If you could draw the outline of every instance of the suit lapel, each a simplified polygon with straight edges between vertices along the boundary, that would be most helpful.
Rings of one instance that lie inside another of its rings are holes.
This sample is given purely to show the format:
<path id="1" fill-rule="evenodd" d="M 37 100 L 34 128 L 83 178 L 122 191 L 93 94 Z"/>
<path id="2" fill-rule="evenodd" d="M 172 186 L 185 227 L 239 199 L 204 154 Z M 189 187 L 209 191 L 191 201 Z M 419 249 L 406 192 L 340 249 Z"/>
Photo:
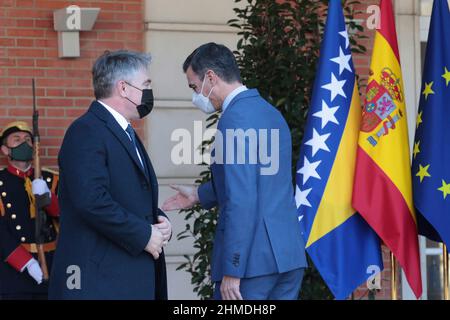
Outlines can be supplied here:
<path id="1" fill-rule="evenodd" d="M 95 101 L 91 105 L 89 111 L 93 112 L 97 116 L 105 122 L 107 127 L 112 133 L 119 141 L 126 150 L 133 161 L 138 168 L 148 181 L 149 179 L 146 174 L 139 159 L 135 149 L 127 134 L 120 126 L 114 118 L 101 104 Z"/>
<path id="2" fill-rule="evenodd" d="M 138 136 L 136 135 L 137 142 L 139 146 L 139 147 L 142 151 L 143 160 L 145 163 L 148 170 L 148 179 L 150 183 L 152 192 L 153 208 L 155 213 L 158 207 L 158 184 L 156 175 L 150 159 L 144 147 L 142 142 Z"/>

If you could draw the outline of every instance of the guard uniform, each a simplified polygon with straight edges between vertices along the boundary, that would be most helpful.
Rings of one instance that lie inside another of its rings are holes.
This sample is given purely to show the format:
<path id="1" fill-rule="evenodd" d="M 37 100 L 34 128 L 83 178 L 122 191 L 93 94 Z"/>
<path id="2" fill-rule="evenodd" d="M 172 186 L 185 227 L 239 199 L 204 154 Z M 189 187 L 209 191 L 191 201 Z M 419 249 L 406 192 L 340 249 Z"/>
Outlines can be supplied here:
<path id="1" fill-rule="evenodd" d="M 11 165 L 0 171 L 0 291 L 0 299 L 46 299 L 48 291 L 48 284 L 43 282 L 39 285 L 28 273 L 26 269 L 21 272 L 27 262 L 33 257 L 37 260 L 37 247 L 35 241 L 35 214 L 34 196 L 32 192 L 31 182 L 33 178 L 33 168 L 24 173 Z M 45 209 L 47 216 L 46 226 L 48 230 L 46 237 L 45 244 L 43 245 L 49 274 L 52 263 L 53 252 L 56 248 L 59 208 L 57 197 L 58 175 L 54 172 L 42 169 L 42 177 L 51 191 L 51 203 Z"/>

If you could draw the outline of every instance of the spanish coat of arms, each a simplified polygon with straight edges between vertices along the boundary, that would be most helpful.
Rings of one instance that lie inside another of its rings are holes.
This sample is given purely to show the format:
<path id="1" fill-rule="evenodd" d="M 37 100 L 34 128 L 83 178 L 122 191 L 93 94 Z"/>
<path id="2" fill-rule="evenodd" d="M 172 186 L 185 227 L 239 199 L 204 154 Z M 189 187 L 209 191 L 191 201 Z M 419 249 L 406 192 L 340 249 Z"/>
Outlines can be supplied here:
<path id="1" fill-rule="evenodd" d="M 388 68 L 384 68 L 381 73 L 380 80 L 380 84 L 374 79 L 368 84 L 365 103 L 362 115 L 361 130 L 364 132 L 371 132 L 377 128 L 381 122 L 384 125 L 376 132 L 368 138 L 368 140 L 372 146 L 376 146 L 380 138 L 388 134 L 389 133 L 389 129 L 394 130 L 397 122 L 402 118 L 402 111 L 396 106 L 395 101 L 399 102 L 403 102 L 403 94 L 400 85 L 400 79 Z"/>

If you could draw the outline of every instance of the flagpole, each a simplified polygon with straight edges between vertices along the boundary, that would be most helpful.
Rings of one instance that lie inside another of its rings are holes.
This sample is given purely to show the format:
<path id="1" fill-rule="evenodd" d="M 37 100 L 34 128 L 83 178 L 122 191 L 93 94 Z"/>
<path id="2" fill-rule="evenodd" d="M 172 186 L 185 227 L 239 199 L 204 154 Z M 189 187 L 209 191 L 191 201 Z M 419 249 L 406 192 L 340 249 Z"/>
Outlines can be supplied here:
<path id="1" fill-rule="evenodd" d="M 396 273 L 397 265 L 396 260 L 391 250 L 390 256 L 391 254 L 391 300 L 397 300 L 397 271 Z"/>
<path id="2" fill-rule="evenodd" d="M 444 284 L 443 282 L 444 290 L 444 300 L 449 300 L 449 282 L 448 263 L 448 253 L 446 245 L 443 242 L 443 278 Z"/>

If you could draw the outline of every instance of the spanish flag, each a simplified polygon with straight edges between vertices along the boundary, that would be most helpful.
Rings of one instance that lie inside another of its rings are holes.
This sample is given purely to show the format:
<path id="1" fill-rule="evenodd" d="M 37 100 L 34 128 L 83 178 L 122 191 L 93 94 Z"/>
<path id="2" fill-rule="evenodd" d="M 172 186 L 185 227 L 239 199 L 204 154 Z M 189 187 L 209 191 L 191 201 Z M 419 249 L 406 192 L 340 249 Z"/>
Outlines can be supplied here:
<path id="1" fill-rule="evenodd" d="M 417 225 L 413 202 L 409 143 L 403 83 L 391 0 L 381 0 L 381 24 L 375 35 L 370 72 L 363 111 L 359 137 L 354 185 L 352 202 L 354 207 L 365 219 L 392 252 L 403 269 L 409 283 L 417 298 L 421 297 L 422 291 Z"/>

